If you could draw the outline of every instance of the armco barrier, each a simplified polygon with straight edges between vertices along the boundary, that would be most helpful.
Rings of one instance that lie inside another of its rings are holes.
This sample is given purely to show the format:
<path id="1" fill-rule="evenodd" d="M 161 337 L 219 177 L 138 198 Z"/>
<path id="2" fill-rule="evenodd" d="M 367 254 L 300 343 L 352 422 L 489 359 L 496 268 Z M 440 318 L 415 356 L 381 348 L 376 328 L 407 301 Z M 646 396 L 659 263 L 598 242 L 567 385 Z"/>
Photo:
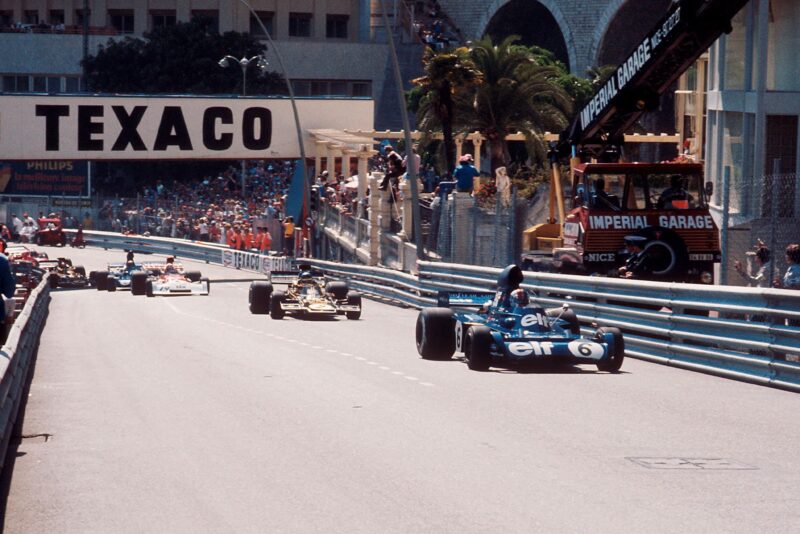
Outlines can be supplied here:
<path id="1" fill-rule="evenodd" d="M 567 301 L 581 319 L 587 334 L 595 325 L 619 327 L 625 333 L 627 355 L 644 360 L 792 390 L 800 392 L 800 363 L 789 361 L 800 359 L 800 327 L 785 325 L 786 319 L 800 322 L 800 292 L 787 290 L 677 284 L 526 272 L 524 287 L 534 292 L 536 301 L 547 307 L 556 307 Z M 500 269 L 444 263 L 418 262 L 418 276 L 385 268 L 311 260 L 307 261 L 333 276 L 350 279 L 350 285 L 370 296 L 414 307 L 433 306 L 439 290 L 493 290 Z M 222 264 L 222 247 L 174 239 L 133 237 L 100 232 L 85 232 L 88 243 L 107 248 L 132 248 Z"/>
<path id="2" fill-rule="evenodd" d="M 49 286 L 45 278 L 30 295 L 23 309 L 19 314 L 11 328 L 5 345 L 0 350 L 0 433 L 0 471 L 2 468 L 6 453 L 14 428 L 33 359 L 36 352 L 44 323 L 48 313 L 49 295 Z"/>

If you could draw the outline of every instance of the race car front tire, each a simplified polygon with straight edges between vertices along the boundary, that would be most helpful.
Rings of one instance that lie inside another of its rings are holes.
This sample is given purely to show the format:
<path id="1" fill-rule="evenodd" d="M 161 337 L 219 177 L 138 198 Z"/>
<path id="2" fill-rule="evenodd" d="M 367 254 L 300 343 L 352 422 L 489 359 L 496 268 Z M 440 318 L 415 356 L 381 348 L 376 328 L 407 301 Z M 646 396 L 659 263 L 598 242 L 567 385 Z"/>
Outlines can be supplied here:
<path id="1" fill-rule="evenodd" d="M 147 273 L 140 273 L 136 272 L 131 274 L 131 294 L 135 296 L 144 295 L 146 294 L 147 284 Z"/>
<path id="2" fill-rule="evenodd" d="M 202 276 L 201 272 L 197 271 L 187 271 L 185 274 L 188 279 L 192 282 L 199 282 Z"/>
<path id="3" fill-rule="evenodd" d="M 477 371 L 488 371 L 491 364 L 491 357 L 490 348 L 492 341 L 491 330 L 485 326 L 471 326 L 467 332 L 465 342 L 465 355 L 469 369 Z"/>
<path id="4" fill-rule="evenodd" d="M 109 282 L 108 277 L 108 271 L 100 271 L 95 273 L 95 285 L 98 291 L 106 291 Z"/>
<path id="5" fill-rule="evenodd" d="M 153 282 L 149 280 L 146 282 L 146 286 L 145 293 L 147 297 L 154 297 Z"/>
<path id="6" fill-rule="evenodd" d="M 360 319 L 361 313 L 362 299 L 361 294 L 356 291 L 348 291 L 346 298 L 347 304 L 350 306 L 358 306 L 358 311 L 350 311 L 346 312 L 346 316 L 348 320 L 356 320 Z"/>
<path id="7" fill-rule="evenodd" d="M 286 296 L 285 292 L 281 291 L 276 291 L 271 294 L 270 300 L 270 317 L 274 320 L 279 320 L 284 318 L 285 312 L 281 305 L 284 300 Z"/>
<path id="8" fill-rule="evenodd" d="M 270 282 L 262 281 L 256 281 L 251 283 L 249 290 L 249 294 L 248 298 L 249 304 L 249 309 L 252 314 L 268 314 L 270 311 L 271 296 L 274 288 Z"/>
<path id="9" fill-rule="evenodd" d="M 613 334 L 614 344 L 614 350 L 608 359 L 598 362 L 597 366 L 600 371 L 613 372 L 617 372 L 621 367 L 624 359 L 625 351 L 625 345 L 623 336 L 621 332 L 618 328 L 610 327 L 602 327 L 597 329 L 595 337 L 598 341 L 603 340 L 603 334 L 609 333 Z"/>
<path id="10" fill-rule="evenodd" d="M 454 353 L 456 348 L 455 335 L 455 317 L 453 311 L 448 308 L 426 308 L 419 313 L 416 325 L 416 343 L 418 352 L 423 359 L 434 360 L 441 360 L 450 359 Z"/>
<path id="11" fill-rule="evenodd" d="M 346 282 L 336 282 L 332 281 L 327 283 L 325 289 L 327 293 L 331 295 L 335 299 L 340 301 L 346 299 L 348 291 L 348 286 Z"/>
<path id="12" fill-rule="evenodd" d="M 53 289 L 58 288 L 58 275 L 55 273 L 50 273 L 48 277 L 49 288 Z"/>

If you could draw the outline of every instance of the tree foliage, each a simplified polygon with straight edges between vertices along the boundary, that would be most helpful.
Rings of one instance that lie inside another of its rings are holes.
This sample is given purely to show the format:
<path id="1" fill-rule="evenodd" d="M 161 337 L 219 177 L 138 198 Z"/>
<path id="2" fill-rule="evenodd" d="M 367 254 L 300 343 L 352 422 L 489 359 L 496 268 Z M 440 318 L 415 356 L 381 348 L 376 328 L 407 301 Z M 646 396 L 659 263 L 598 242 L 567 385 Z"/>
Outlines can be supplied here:
<path id="1" fill-rule="evenodd" d="M 511 155 L 504 136 L 519 131 L 526 135 L 528 156 L 534 161 L 543 162 L 547 150 L 541 134 L 547 131 L 557 133 L 565 129 L 577 110 L 587 103 L 613 70 L 607 66 L 588 71 L 588 79 L 575 76 L 548 50 L 518 44 L 518 37 L 511 36 L 496 44 L 488 37 L 472 43 L 468 47 L 439 51 L 428 50 L 424 58 L 426 76 L 413 81 L 415 86 L 408 94 L 409 108 L 415 113 L 421 130 L 442 130 L 446 139 L 456 133 L 479 131 L 489 140 L 492 169 L 511 163 Z M 453 166 L 453 160 L 448 154 L 446 165 L 449 171 Z M 449 141 L 444 142 L 446 153 Z"/>
<path id="2" fill-rule="evenodd" d="M 246 33 L 228 32 L 221 34 L 211 30 L 207 20 L 196 18 L 190 22 L 159 28 L 144 34 L 144 39 L 126 37 L 122 40 L 110 40 L 93 56 L 88 57 L 83 64 L 89 90 L 95 92 L 161 94 L 241 94 L 243 79 L 240 66 L 232 62 L 228 68 L 219 67 L 218 61 L 227 54 L 238 58 L 264 54 L 266 46 Z M 247 95 L 286 94 L 286 87 L 282 77 L 274 72 L 261 73 L 253 62 L 247 70 Z"/>

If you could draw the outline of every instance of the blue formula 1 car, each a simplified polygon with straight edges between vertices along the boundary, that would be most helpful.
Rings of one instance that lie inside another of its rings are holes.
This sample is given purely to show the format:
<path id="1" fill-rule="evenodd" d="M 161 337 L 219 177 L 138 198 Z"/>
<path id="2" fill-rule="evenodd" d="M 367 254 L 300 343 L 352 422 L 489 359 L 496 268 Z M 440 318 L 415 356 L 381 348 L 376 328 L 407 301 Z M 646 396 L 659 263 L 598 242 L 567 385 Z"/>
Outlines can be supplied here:
<path id="1" fill-rule="evenodd" d="M 600 371 L 617 372 L 621 367 L 625 352 L 623 336 L 617 328 L 601 327 L 590 337 L 582 337 L 577 316 L 566 304 L 560 308 L 546 310 L 529 302 L 528 294 L 521 286 L 523 274 L 519 266 L 511 265 L 500 274 L 496 293 L 482 292 L 439 292 L 438 307 L 422 309 L 416 322 L 416 343 L 419 354 L 425 359 L 450 359 L 456 351 L 463 352 L 470 370 L 486 371 L 491 367 L 514 367 L 524 363 L 543 362 L 572 364 L 579 363 L 594 363 Z"/>

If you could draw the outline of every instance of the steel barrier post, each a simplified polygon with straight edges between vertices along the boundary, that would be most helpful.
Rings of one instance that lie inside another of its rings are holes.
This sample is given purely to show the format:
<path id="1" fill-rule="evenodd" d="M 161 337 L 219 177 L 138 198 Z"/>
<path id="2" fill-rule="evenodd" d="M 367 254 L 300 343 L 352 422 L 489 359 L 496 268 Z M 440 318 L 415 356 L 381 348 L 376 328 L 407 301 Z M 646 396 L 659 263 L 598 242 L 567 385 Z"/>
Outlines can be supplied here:
<path id="1" fill-rule="evenodd" d="M 728 229 L 730 217 L 730 189 L 731 167 L 727 165 L 723 171 L 723 198 L 721 230 L 721 257 L 720 282 L 723 286 L 728 284 L 729 239 L 729 231 Z"/>

